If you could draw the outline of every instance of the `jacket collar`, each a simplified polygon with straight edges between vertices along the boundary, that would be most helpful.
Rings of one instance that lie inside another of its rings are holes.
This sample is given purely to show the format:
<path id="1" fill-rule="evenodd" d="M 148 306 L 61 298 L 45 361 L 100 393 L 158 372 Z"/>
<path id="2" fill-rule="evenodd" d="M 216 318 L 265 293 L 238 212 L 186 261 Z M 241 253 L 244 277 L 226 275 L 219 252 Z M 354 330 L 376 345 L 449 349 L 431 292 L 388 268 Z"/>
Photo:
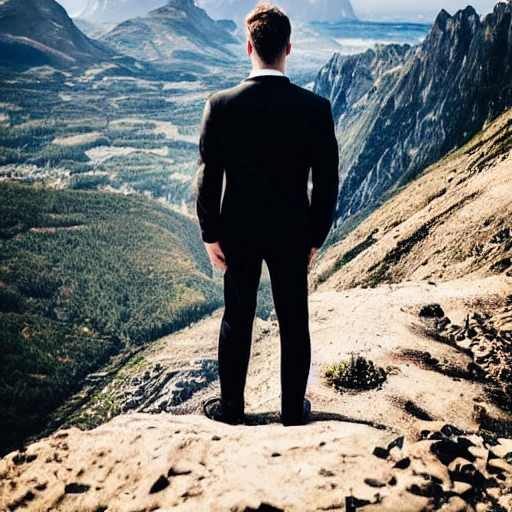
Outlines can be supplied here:
<path id="1" fill-rule="evenodd" d="M 279 76 L 275 75 L 258 75 L 260 76 L 249 77 L 244 80 L 244 81 L 249 82 L 264 82 L 271 83 L 269 82 L 278 83 L 289 84 L 291 80 L 287 77 L 283 75 Z"/>
<path id="2" fill-rule="evenodd" d="M 275 76 L 282 77 L 286 76 L 280 71 L 272 69 L 263 69 L 259 70 L 252 70 L 248 77 L 249 79 L 264 76 Z"/>

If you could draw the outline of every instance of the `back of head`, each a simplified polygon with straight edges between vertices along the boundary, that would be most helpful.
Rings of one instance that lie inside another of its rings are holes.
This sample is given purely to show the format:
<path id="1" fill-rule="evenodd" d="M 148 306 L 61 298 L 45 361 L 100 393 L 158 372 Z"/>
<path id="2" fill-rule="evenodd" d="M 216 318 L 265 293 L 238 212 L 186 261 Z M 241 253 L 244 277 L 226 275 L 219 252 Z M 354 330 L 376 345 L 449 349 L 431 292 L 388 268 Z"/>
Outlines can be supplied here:
<path id="1" fill-rule="evenodd" d="M 257 5 L 255 9 L 248 14 L 245 20 L 246 27 L 249 39 L 254 49 L 258 55 L 266 64 L 271 65 L 275 64 L 280 58 L 287 47 L 290 40 L 291 32 L 291 26 L 289 18 L 283 10 L 276 5 L 266 3 L 262 3 Z"/>

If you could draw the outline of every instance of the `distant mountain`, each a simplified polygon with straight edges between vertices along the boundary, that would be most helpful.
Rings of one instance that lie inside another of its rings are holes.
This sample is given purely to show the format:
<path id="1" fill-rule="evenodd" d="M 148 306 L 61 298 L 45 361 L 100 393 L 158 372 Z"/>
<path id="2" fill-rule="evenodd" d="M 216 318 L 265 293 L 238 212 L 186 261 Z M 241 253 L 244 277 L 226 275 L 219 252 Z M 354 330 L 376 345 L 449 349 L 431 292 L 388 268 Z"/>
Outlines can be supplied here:
<path id="1" fill-rule="evenodd" d="M 402 67 L 414 53 L 414 49 L 409 45 L 389 44 L 391 45 L 377 45 L 364 53 L 352 55 L 342 55 L 338 53 L 334 55 L 328 65 L 323 68 L 318 75 L 315 84 L 315 91 L 330 98 L 333 114 L 336 119 L 340 118 L 370 91 L 376 82 L 382 80 L 385 75 L 394 76 L 388 72 Z M 360 111 L 366 108 L 364 104 L 360 107 Z"/>
<path id="2" fill-rule="evenodd" d="M 155 9 L 164 5 L 166 0 L 89 0 L 84 10 L 79 14 L 78 18 L 93 22 L 120 22 L 128 19 L 147 14 L 151 10 Z"/>
<path id="3" fill-rule="evenodd" d="M 48 65 L 64 68 L 90 64 L 109 59 L 113 54 L 106 46 L 87 37 L 76 27 L 63 8 L 55 0 L 2 0 L 0 4 L 0 64 L 25 66 Z"/>
<path id="4" fill-rule="evenodd" d="M 145 16 L 125 21 L 100 38 L 120 52 L 140 60 L 153 61 L 173 61 L 177 59 L 206 62 L 233 57 L 226 45 L 241 44 L 225 29 L 223 24 L 218 23 L 211 19 L 203 9 L 198 8 L 193 0 L 170 0 L 166 5 L 149 13 Z"/>
<path id="5" fill-rule="evenodd" d="M 361 56 L 335 56 L 319 73 L 313 90 L 331 99 L 337 122 L 337 131 L 341 149 L 340 169 L 342 185 L 337 214 L 343 220 L 378 202 L 386 192 L 398 184 L 407 182 L 428 166 L 452 150 L 461 146 L 480 130 L 486 122 L 495 118 L 512 104 L 512 65 L 510 58 L 512 51 L 512 3 L 497 3 L 493 12 L 481 18 L 471 6 L 451 16 L 445 11 L 441 12 L 424 42 L 414 49 L 391 47 L 378 49 Z"/>
<path id="6" fill-rule="evenodd" d="M 89 37 L 93 39 L 99 39 L 103 35 L 116 26 L 115 22 L 90 21 L 83 18 L 75 17 L 73 21 L 77 27 L 85 34 Z"/>
<path id="7" fill-rule="evenodd" d="M 350 0 L 280 0 L 279 4 L 289 14 L 292 19 L 304 21 L 323 21 L 334 22 L 342 20 L 355 19 L 355 17 Z M 197 0 L 198 5 L 202 7 L 215 19 L 233 19 L 239 22 L 243 20 L 249 11 L 253 9 L 257 2 L 254 0 Z"/>

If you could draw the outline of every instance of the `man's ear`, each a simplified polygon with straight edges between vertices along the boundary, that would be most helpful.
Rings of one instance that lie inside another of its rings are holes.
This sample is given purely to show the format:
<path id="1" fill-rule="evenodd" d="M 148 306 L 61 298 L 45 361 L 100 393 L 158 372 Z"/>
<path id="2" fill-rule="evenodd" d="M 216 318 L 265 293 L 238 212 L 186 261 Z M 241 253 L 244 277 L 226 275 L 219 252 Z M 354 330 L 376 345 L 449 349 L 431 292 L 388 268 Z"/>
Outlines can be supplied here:
<path id="1" fill-rule="evenodd" d="M 292 45 L 290 41 L 287 45 L 286 52 L 286 56 L 287 56 L 291 53 Z"/>
<path id="2" fill-rule="evenodd" d="M 251 42 L 248 38 L 247 43 L 247 52 L 249 56 L 251 56 L 253 52 L 253 47 Z"/>

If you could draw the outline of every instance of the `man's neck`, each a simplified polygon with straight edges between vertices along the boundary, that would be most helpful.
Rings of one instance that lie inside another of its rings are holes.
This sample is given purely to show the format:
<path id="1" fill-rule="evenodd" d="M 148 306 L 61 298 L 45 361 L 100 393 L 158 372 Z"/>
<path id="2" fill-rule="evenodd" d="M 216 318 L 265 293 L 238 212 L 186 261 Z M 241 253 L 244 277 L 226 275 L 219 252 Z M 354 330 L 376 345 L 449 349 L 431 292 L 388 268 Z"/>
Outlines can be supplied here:
<path id="1" fill-rule="evenodd" d="M 280 65 L 272 66 L 267 66 L 265 65 L 261 66 L 253 63 L 252 70 L 252 72 L 257 73 L 262 73 L 267 71 L 276 72 L 280 72 L 281 74 L 285 74 L 285 66 L 278 66 Z"/>
<path id="2" fill-rule="evenodd" d="M 253 73 L 262 73 L 266 71 L 275 71 L 285 74 L 285 58 L 281 59 L 276 64 L 270 65 L 263 62 L 253 53 L 251 57 L 252 65 L 252 69 Z"/>

